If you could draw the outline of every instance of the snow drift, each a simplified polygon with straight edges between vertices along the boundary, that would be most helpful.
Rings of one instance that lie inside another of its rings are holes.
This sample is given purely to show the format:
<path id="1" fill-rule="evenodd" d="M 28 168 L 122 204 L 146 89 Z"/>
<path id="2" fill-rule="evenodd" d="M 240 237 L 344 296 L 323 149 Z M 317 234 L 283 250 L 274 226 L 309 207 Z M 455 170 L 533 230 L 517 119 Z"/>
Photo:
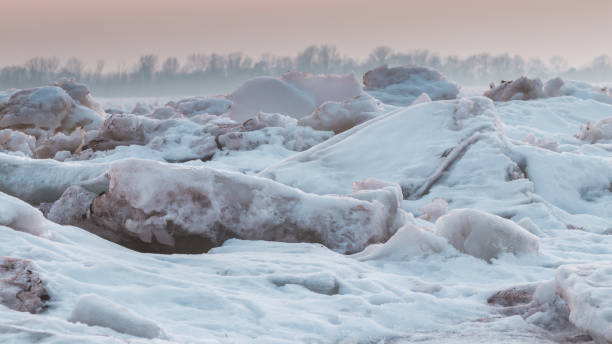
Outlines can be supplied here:
<path id="1" fill-rule="evenodd" d="M 129 309 L 104 298 L 93 294 L 80 296 L 68 321 L 82 323 L 91 326 L 99 326 L 106 327 L 118 332 L 149 339 L 160 338 L 168 338 L 163 330 L 154 322 L 136 313 Z"/>

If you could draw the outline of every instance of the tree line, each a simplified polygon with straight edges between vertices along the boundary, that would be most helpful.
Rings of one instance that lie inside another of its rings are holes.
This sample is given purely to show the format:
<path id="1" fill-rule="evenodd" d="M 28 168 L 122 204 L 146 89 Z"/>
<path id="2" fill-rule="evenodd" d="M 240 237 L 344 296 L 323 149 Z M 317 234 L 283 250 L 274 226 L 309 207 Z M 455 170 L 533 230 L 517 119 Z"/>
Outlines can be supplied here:
<path id="1" fill-rule="evenodd" d="M 609 56 L 605 55 L 594 58 L 590 63 L 580 67 L 571 67 L 563 57 L 556 56 L 546 61 L 539 58 L 526 59 L 520 56 L 507 54 L 495 55 L 484 53 L 461 58 L 457 56 L 441 56 L 426 50 L 417 50 L 407 53 L 398 52 L 386 46 L 376 47 L 365 60 L 361 61 L 342 54 L 334 45 L 309 46 L 293 57 L 264 54 L 256 60 L 240 52 L 227 54 L 192 54 L 182 61 L 175 57 L 161 59 L 155 54 L 144 55 L 130 68 L 107 70 L 104 61 L 99 61 L 95 67 L 87 67 L 80 59 L 72 58 L 62 61 L 55 57 L 35 57 L 20 65 L 0 68 L 0 89 L 15 88 L 27 88 L 50 83 L 61 78 L 72 78 L 89 85 L 96 96 L 170 96 L 227 93 L 249 78 L 262 75 L 276 76 L 291 70 L 313 73 L 332 73 L 341 74 L 353 72 L 359 78 L 367 71 L 381 65 L 421 65 L 435 68 L 462 85 L 485 85 L 492 81 L 509 80 L 523 75 L 544 78 L 559 76 L 572 79 L 600 82 L 612 80 L 612 63 Z"/>

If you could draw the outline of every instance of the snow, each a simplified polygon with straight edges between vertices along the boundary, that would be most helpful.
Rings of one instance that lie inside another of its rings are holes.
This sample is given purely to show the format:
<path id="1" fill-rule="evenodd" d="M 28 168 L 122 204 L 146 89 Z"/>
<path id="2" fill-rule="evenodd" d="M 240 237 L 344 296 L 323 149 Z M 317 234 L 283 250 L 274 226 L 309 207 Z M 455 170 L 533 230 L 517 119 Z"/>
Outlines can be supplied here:
<path id="1" fill-rule="evenodd" d="M 313 96 L 299 89 L 293 85 L 280 79 L 272 77 L 257 77 L 247 81 L 240 87 L 228 96 L 228 100 L 232 101 L 232 105 L 226 116 L 238 122 L 243 122 L 254 116 L 259 112 L 278 113 L 296 118 L 305 116 L 312 112 L 316 107 L 316 101 Z"/>
<path id="2" fill-rule="evenodd" d="M 488 261 L 499 256 L 504 253 L 521 254 L 538 254 L 539 244 L 538 238 L 513 222 L 495 215 L 472 209 L 455 209 L 438 219 L 435 224 L 435 232 L 449 241 L 457 250 Z"/>
<path id="3" fill-rule="evenodd" d="M 149 339 L 165 337 L 164 331 L 154 322 L 138 314 L 123 306 L 116 304 L 109 300 L 93 294 L 87 294 L 79 297 L 68 320 L 72 322 L 77 322 L 93 326 L 98 326 L 107 327 L 115 331 Z"/>
<path id="4" fill-rule="evenodd" d="M 387 104 L 402 106 L 410 105 L 418 98 L 422 99 L 418 102 L 422 102 L 427 99 L 420 97 L 425 93 L 431 100 L 442 100 L 455 99 L 459 92 L 459 86 L 434 69 L 420 66 L 402 66 L 390 68 L 386 65 L 374 69 L 364 74 L 363 81 L 366 90 L 369 94 Z"/>
<path id="5" fill-rule="evenodd" d="M 612 291 L 612 264 L 593 263 L 595 264 L 564 265 L 560 267 L 555 276 L 555 285 L 558 292 L 568 304 L 570 311 L 569 320 L 578 327 L 586 331 L 600 343 L 612 343 L 612 302 L 610 298 Z"/>
<path id="6" fill-rule="evenodd" d="M 336 133 L 299 125 L 300 119 L 283 112 L 252 109 L 245 123 L 218 114 L 231 101 L 223 96 L 202 95 L 182 102 L 201 110 L 177 110 L 167 98 L 101 99 L 102 108 L 125 110 L 125 116 L 95 114 L 108 123 L 92 128 L 53 131 L 15 126 L 1 131 L 0 181 L 0 254 L 0 286 L 0 343 L 112 343 L 479 343 L 608 343 L 611 245 L 612 241 L 611 143 L 605 139 L 581 139 L 575 136 L 589 122 L 591 128 L 612 114 L 607 88 L 558 80 L 542 85 L 543 99 L 496 101 L 481 96 L 481 87 L 462 88 L 458 99 L 439 100 L 422 90 L 413 95 L 422 99 L 397 107 L 370 101 L 363 93 L 344 99 L 355 83 L 347 77 L 292 74 L 299 82 L 273 78 L 313 106 L 303 116 L 311 116 L 317 107 L 345 122 L 341 114 L 362 114 L 358 98 L 377 108 L 365 122 L 351 124 Z M 72 105 L 97 113 L 83 104 L 84 87 L 53 89 Z M 36 158 L 36 150 L 51 146 L 56 160 Z M 20 90 L 0 94 L 1 112 Z M 12 110 L 28 112 L 28 102 L 13 102 Z M 71 135 L 84 141 L 83 147 L 66 144 Z M 222 225 L 241 235 L 223 237 Z M 139 102 L 144 115 L 128 114 Z M 202 239 L 218 233 L 214 246 Z M 45 106 L 53 109 L 53 96 Z"/>
<path id="7" fill-rule="evenodd" d="M 315 75 L 307 73 L 292 71 L 283 74 L 280 79 L 292 85 L 310 95 L 314 100 L 317 106 L 329 101 L 334 102 L 338 102 L 359 96 L 362 93 L 361 86 L 354 74 L 338 75 Z"/>
<path id="8" fill-rule="evenodd" d="M 15 230 L 37 235 L 45 235 L 45 230 L 46 220 L 40 211 L 21 200 L 1 192 L 0 193 L 0 226 L 5 226 Z"/>
<path id="9" fill-rule="evenodd" d="M 392 111 L 344 132 L 309 150 L 293 156 L 262 171 L 260 175 L 306 191 L 322 194 L 329 193 L 349 193 L 352 181 L 374 178 L 386 181 L 399 183 L 408 193 L 423 192 L 445 166 L 454 161 L 455 155 L 443 156 L 446 151 L 462 145 L 469 146 L 475 137 L 486 136 L 496 137 L 497 115 L 492 102 L 485 98 L 480 97 L 453 101 L 425 103 Z M 459 154 L 463 149 L 457 149 L 454 154 Z"/>

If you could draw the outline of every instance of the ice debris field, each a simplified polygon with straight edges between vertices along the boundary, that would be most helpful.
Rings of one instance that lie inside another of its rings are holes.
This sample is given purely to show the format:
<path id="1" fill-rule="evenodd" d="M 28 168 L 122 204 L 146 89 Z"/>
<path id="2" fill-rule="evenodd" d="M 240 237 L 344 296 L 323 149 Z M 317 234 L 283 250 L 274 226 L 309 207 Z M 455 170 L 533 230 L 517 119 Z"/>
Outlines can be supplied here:
<path id="1" fill-rule="evenodd" d="M 296 72 L 248 80 L 231 94 L 180 99 L 95 99 L 86 86 L 70 79 L 31 89 L 0 91 L 0 343 L 612 343 L 612 91 L 606 87 L 557 78 L 545 82 L 523 77 L 470 93 L 435 70 L 418 66 L 380 67 L 367 72 L 360 81 L 355 75 L 314 75 Z"/>

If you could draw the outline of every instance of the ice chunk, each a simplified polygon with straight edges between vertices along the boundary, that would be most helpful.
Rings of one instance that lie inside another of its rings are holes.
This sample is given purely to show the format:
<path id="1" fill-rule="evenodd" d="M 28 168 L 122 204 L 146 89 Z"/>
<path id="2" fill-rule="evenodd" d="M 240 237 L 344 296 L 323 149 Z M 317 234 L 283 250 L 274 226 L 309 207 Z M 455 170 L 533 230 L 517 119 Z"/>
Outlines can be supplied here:
<path id="1" fill-rule="evenodd" d="M 374 244 L 365 248 L 362 252 L 353 255 L 351 256 L 361 261 L 370 260 L 408 260 L 442 252 L 448 245 L 445 240 L 426 230 L 421 229 L 410 223 L 405 223 L 385 244 Z"/>
<path id="2" fill-rule="evenodd" d="M 577 327 L 589 333 L 597 342 L 606 343 L 612 343 L 612 298 L 612 264 L 608 263 L 591 263 L 593 264 L 564 265 L 558 268 L 555 278 L 556 290 L 566 302 L 570 310 L 569 320 Z"/>
<path id="3" fill-rule="evenodd" d="M 60 151 L 68 151 L 71 153 L 79 153 L 81 150 L 85 142 L 86 135 L 85 131 L 80 128 L 76 128 L 71 135 L 66 135 L 60 132 L 51 137 L 44 140 L 36 147 L 35 154 L 36 158 L 52 158 Z"/>
<path id="4" fill-rule="evenodd" d="M 36 235 L 45 235 L 46 220 L 40 211 L 19 199 L 0 192 L 0 225 L 3 226 L 9 227 L 15 230 L 25 232 Z"/>
<path id="5" fill-rule="evenodd" d="M 342 132 L 371 119 L 381 114 L 383 110 L 382 103 L 364 92 L 363 94 L 341 102 L 333 101 L 329 101 L 322 104 L 311 114 L 299 120 L 299 125 L 312 127 L 317 130 L 331 130 L 337 133 Z"/>
<path id="6" fill-rule="evenodd" d="M 601 120 L 594 124 L 589 123 L 585 126 L 581 126 L 581 132 L 576 135 L 577 138 L 591 143 L 596 143 L 599 141 L 603 141 L 612 140 L 612 117 L 608 117 Z"/>
<path id="7" fill-rule="evenodd" d="M 8 102 L 0 106 L 0 128 L 8 128 L 21 131 L 37 137 L 48 137 L 59 131 L 70 135 L 76 127 L 81 127 L 88 130 L 97 128 L 104 122 L 100 114 L 84 106 L 77 104 L 62 88 L 55 86 L 46 86 L 37 88 L 19 91 L 11 96 Z"/>
<path id="8" fill-rule="evenodd" d="M 284 128 L 297 125 L 298 121 L 294 118 L 280 114 L 275 114 L 260 112 L 254 117 L 249 119 L 243 123 L 243 126 L 246 131 L 250 131 L 262 129 L 266 127 L 280 127 Z"/>
<path id="9" fill-rule="evenodd" d="M 232 104 L 231 101 L 222 97 L 190 97 L 174 102 L 169 102 L 166 106 L 174 109 L 178 112 L 188 117 L 201 114 L 220 115 L 228 111 Z"/>
<path id="10" fill-rule="evenodd" d="M 158 338 L 167 338 L 167 336 L 159 325 L 123 306 L 115 303 L 109 300 L 93 294 L 89 294 L 79 297 L 68 320 L 72 322 L 79 322 L 91 326 L 99 326 L 109 328 L 117 332 L 139 337 L 151 339 Z"/>
<path id="11" fill-rule="evenodd" d="M 511 221 L 495 215 L 472 209 L 456 209 L 439 218 L 435 223 L 436 233 L 445 238 L 458 250 L 489 262 L 504 253 L 521 254 L 537 254 L 539 249 L 539 239 L 515 223 Z"/>
<path id="12" fill-rule="evenodd" d="M 402 66 L 390 68 L 385 65 L 364 73 L 363 83 L 367 92 L 384 103 L 400 106 L 406 106 L 410 105 L 420 96 L 425 92 L 431 100 L 441 100 L 456 99 L 459 92 L 459 88 L 457 84 L 449 80 L 437 70 L 428 67 L 416 66 Z"/>
<path id="13" fill-rule="evenodd" d="M 79 104 L 97 112 L 97 113 L 102 114 L 104 113 L 102 107 L 99 103 L 95 101 L 91 95 L 89 88 L 84 84 L 76 82 L 74 79 L 63 79 L 54 83 L 53 86 L 57 86 L 61 88 L 67 92 L 69 96 L 73 99 Z"/>
<path id="14" fill-rule="evenodd" d="M 0 130 L 0 151 L 7 152 L 19 152 L 26 156 L 31 157 L 35 148 L 36 138 L 32 136 L 26 134 L 19 131 L 14 131 L 10 129 Z"/>
<path id="15" fill-rule="evenodd" d="M 108 181 L 103 175 L 108 168 L 106 163 L 82 163 L 78 162 L 62 163 L 52 160 L 43 160 L 15 157 L 0 153 L 0 192 L 6 193 L 33 204 L 39 204 L 45 202 L 52 202 L 58 199 L 69 186 L 75 184 L 80 185 L 91 191 L 98 193 L 103 192 L 108 186 Z"/>
<path id="16" fill-rule="evenodd" d="M 34 313 L 38 313 L 46 308 L 46 303 L 50 298 L 39 275 L 35 270 L 30 261 L 24 259 L 7 257 L 0 257 L 0 304 L 17 311 Z"/>
<path id="17" fill-rule="evenodd" d="M 522 76 L 516 80 L 510 81 L 503 81 L 496 87 L 490 89 L 484 93 L 484 96 L 488 97 L 495 101 L 526 100 L 536 99 L 545 97 L 542 83 L 540 79 L 530 79 L 524 76 Z"/>
<path id="18" fill-rule="evenodd" d="M 441 198 L 435 198 L 429 203 L 418 209 L 423 213 L 420 218 L 427 221 L 434 222 L 440 217 L 446 214 L 448 210 L 448 203 L 445 199 Z"/>
<path id="19" fill-rule="evenodd" d="M 415 99 L 411 104 L 411 105 L 415 105 L 425 103 L 433 101 L 427 93 L 423 93 Z"/>
<path id="20" fill-rule="evenodd" d="M 239 238 L 251 240 L 268 240 L 290 242 L 317 242 L 339 252 L 350 253 L 358 252 L 371 243 L 386 240 L 395 230 L 394 226 L 398 208 L 398 188 L 391 186 L 376 194 L 356 194 L 352 197 L 340 196 L 320 196 L 304 193 L 296 189 L 266 179 L 210 169 L 182 167 L 142 160 L 130 159 L 113 163 L 107 174 L 111 180 L 108 191 L 95 199 L 91 206 L 91 226 L 85 228 L 93 231 L 110 230 L 111 239 L 145 251 L 178 252 L 203 252 L 220 245 L 228 238 Z"/>

